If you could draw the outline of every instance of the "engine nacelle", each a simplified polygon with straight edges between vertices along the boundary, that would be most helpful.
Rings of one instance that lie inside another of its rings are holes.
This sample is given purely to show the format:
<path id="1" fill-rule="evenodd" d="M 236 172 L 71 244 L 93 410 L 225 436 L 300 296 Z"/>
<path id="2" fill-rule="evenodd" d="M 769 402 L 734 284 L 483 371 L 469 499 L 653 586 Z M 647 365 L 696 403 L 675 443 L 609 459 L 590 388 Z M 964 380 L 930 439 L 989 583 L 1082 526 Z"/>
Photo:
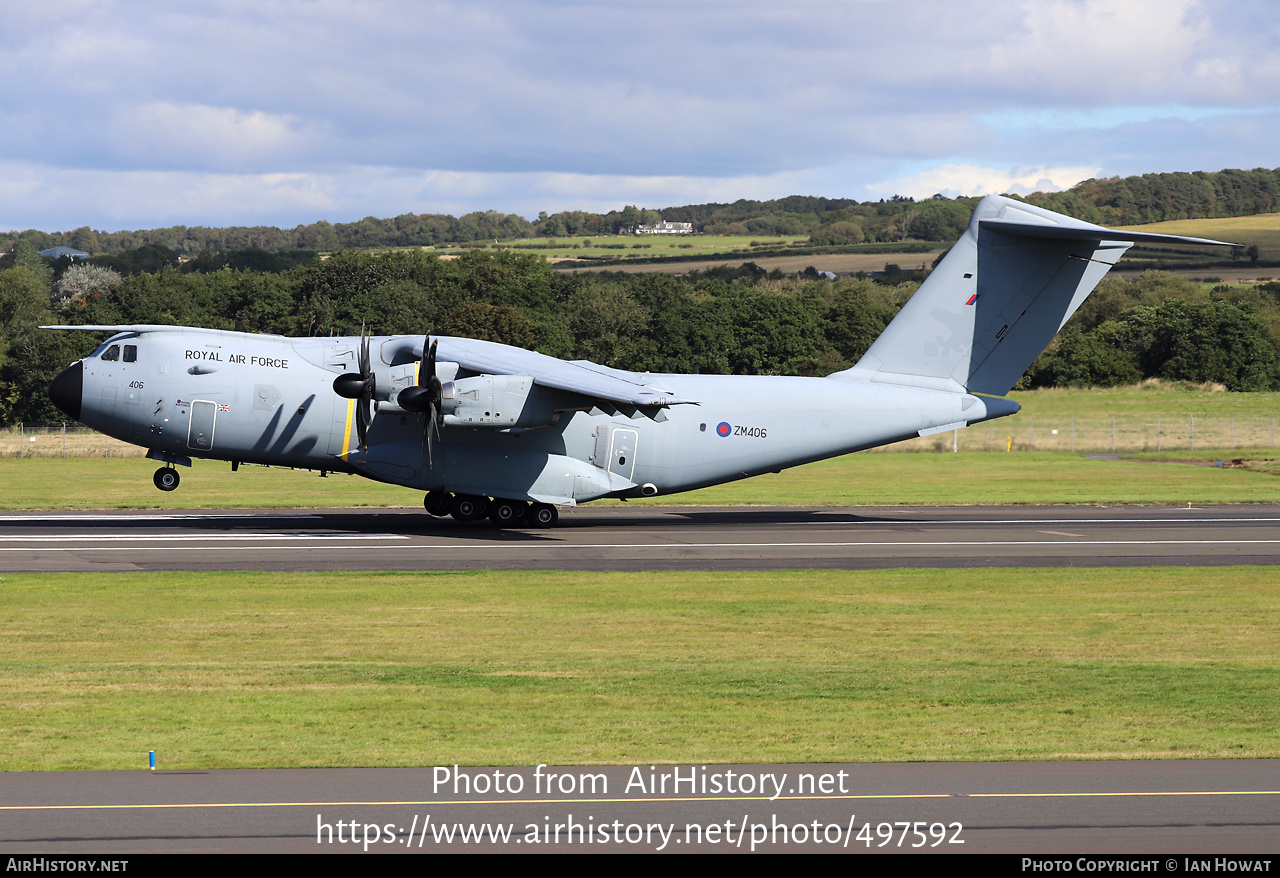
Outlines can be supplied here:
<path id="1" fill-rule="evenodd" d="M 444 425 L 454 427 L 529 428 L 552 425 L 558 420 L 553 397 L 536 386 L 532 377 L 508 375 L 481 375 L 445 383 L 441 388 L 441 409 Z"/>

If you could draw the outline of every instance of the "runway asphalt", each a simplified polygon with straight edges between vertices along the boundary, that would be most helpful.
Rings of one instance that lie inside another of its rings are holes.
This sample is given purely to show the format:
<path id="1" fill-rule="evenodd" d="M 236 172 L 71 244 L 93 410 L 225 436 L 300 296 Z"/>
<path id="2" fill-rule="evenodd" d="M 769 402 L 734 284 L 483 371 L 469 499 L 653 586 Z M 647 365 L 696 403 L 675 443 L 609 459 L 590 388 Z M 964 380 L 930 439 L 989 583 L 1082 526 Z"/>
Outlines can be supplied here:
<path id="1" fill-rule="evenodd" d="M 588 507 L 565 511 L 555 529 L 501 529 L 434 518 L 415 510 L 311 510 L 291 512 L 185 512 L 15 513 L 0 515 L 0 571 L 222 570 L 239 569 L 290 571 L 513 569 L 631 570 L 652 569 L 865 569 L 903 567 L 1104 566 L 1159 565 L 1267 565 L 1280 563 L 1280 506 L 1215 507 L 720 508 Z"/>
<path id="2" fill-rule="evenodd" d="M 495 793 L 492 768 L 484 792 L 434 788 L 433 768 L 230 771 L 11 773 L 0 775 L 0 850 L 6 853 L 273 852 L 361 852 L 371 834 L 370 852 L 585 850 L 809 851 L 1220 854 L 1274 853 L 1280 827 L 1280 760 L 1083 763 L 946 763 L 923 765 L 681 766 L 682 776 L 743 776 L 786 775 L 785 792 L 773 801 L 756 790 L 705 794 L 686 785 L 658 795 L 627 788 L 631 768 L 553 770 L 563 776 L 604 775 L 608 790 L 533 793 L 535 767 L 514 768 L 525 786 L 521 793 Z M 14 513 L 0 515 L 0 572 L 128 570 L 727 569 L 1275 564 L 1280 563 L 1280 506 L 1189 508 L 1118 507 L 844 508 L 585 508 L 564 512 L 556 530 L 501 530 L 432 518 L 419 511 L 170 512 Z M 827 792 L 798 788 L 801 773 L 827 779 Z M 642 778 L 670 773 L 670 767 L 639 766 Z M 462 827 L 487 833 L 481 841 L 462 841 Z"/>
<path id="3" fill-rule="evenodd" d="M 0 789 L 0 852 L 115 855 L 143 852 L 214 853 L 365 853 L 413 853 L 462 852 L 732 852 L 1114 854 L 1180 855 L 1172 871 L 1186 871 L 1181 855 L 1274 855 L 1280 835 L 1280 761 L 1070 762 L 702 766 L 569 767 L 467 768 L 366 769 L 23 773 L 5 774 Z"/>

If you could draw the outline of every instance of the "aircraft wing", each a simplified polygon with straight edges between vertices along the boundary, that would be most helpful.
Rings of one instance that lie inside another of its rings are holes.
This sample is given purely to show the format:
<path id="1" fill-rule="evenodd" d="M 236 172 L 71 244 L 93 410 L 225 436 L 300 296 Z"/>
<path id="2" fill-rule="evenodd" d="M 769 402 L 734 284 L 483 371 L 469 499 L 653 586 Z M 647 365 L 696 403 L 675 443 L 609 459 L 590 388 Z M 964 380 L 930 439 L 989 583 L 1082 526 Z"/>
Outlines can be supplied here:
<path id="1" fill-rule="evenodd" d="M 531 376 L 535 384 L 554 389 L 576 393 L 616 404 L 641 407 L 665 407 L 682 404 L 698 404 L 694 401 L 680 398 L 670 391 L 646 383 L 645 375 L 579 362 L 569 362 L 535 352 L 492 342 L 452 337 L 432 336 L 432 341 L 439 341 L 438 356 L 439 360 L 455 362 L 469 371 L 486 374 Z"/>
<path id="2" fill-rule="evenodd" d="M 644 374 L 624 371 L 581 361 L 569 362 L 546 355 L 498 343 L 457 337 L 431 336 L 430 340 L 439 342 L 438 359 L 458 363 L 463 369 L 480 374 L 529 376 L 536 384 L 547 388 L 571 392 L 617 405 L 654 409 L 698 402 L 677 397 L 674 392 L 648 384 Z M 52 329 L 128 332 L 161 332 L 182 334 L 233 335 L 224 331 L 165 325 L 73 325 L 42 327 Z M 382 349 L 384 363 L 403 362 L 421 358 L 425 339 L 421 337 L 402 336 L 389 339 Z"/>

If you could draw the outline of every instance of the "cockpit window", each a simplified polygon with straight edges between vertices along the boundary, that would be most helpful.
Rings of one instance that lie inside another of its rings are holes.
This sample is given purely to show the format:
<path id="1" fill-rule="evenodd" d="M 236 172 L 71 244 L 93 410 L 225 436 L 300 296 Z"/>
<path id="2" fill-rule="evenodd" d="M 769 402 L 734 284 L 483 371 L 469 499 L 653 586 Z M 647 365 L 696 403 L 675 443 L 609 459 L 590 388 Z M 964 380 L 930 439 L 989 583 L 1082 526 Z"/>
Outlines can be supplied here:
<path id="1" fill-rule="evenodd" d="M 123 356 L 123 362 L 129 363 L 136 362 L 137 358 L 137 345 L 124 345 Z"/>
<path id="2" fill-rule="evenodd" d="M 101 354 L 101 359 L 107 361 L 115 361 L 119 359 L 120 355 L 120 346 L 117 344 L 113 344 Z"/>

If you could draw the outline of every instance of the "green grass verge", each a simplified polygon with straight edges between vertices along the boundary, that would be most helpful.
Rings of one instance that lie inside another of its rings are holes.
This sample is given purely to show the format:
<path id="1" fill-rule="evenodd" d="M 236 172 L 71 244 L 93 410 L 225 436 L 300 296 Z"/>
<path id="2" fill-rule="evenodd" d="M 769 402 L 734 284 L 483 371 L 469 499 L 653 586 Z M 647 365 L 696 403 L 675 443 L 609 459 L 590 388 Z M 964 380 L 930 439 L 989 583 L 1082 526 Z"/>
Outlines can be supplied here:
<path id="1" fill-rule="evenodd" d="M 950 454 L 951 433 L 889 447 L 886 452 L 907 448 L 927 453 L 874 453 L 853 455 L 736 483 L 643 502 L 682 505 L 848 505 L 1280 503 L 1280 485 L 1275 475 L 1272 419 L 1280 420 L 1280 393 L 1232 393 L 1150 382 L 1138 386 L 1096 390 L 1041 390 L 1010 395 L 1024 407 L 1019 415 L 959 431 L 960 454 Z M 183 485 L 172 495 L 155 490 L 149 477 L 157 464 L 141 458 L 0 458 L 0 509 L 174 508 L 416 507 L 421 499 L 417 492 L 340 474 L 321 479 L 317 473 L 245 466 L 233 474 L 226 463 L 198 461 L 193 469 L 182 469 Z M 1171 459 L 1204 460 L 1243 458 L 1254 462 L 1248 470 L 1225 471 L 1193 466 L 1157 467 L 1137 460 L 1155 456 L 1158 447 Z M 1075 441 L 1077 450 L 1108 451 L 1118 435 L 1120 452 L 1133 455 L 1130 461 L 1098 461 L 1065 451 Z M 58 453 L 60 438 L 42 436 L 41 453 Z M 1193 416 L 1197 450 L 1189 449 Z M 1261 447 L 1230 447 L 1229 439 Z M 1003 449 L 1011 440 L 1014 453 L 986 449 Z"/>
<path id="2" fill-rule="evenodd" d="M 7 770 L 140 768 L 153 748 L 164 768 L 469 764 L 957 760 L 1280 756 L 1280 622 L 1275 614 L 1280 572 L 1275 568 L 703 573 L 182 574 L 4 575 L 0 627 L 5 685 L 0 691 L 0 767 Z"/>
<path id="3" fill-rule="evenodd" d="M 1044 505 L 1074 504 L 1107 505 L 1135 504 L 1164 505 L 1247 503 L 1280 503 L 1280 482 L 1267 473 L 1193 466 L 1159 466 L 1136 460 L 1098 460 L 1061 452 L 974 453 L 860 454 L 805 466 L 781 473 L 646 502 L 657 504 L 846 506 L 851 505 Z"/>
<path id="4" fill-rule="evenodd" d="M 631 505 L 756 505 L 760 506 L 1149 504 L 1154 505 L 1280 503 L 1280 484 L 1269 465 L 1243 469 L 1220 469 L 1202 466 L 1159 466 L 1138 460 L 1097 460 L 1062 452 L 857 454 L 716 487 L 644 501 L 631 501 Z M 156 463 L 142 459 L 0 459 L 0 508 L 11 510 L 64 509 L 166 509 L 419 507 L 421 493 L 339 474 L 322 479 L 315 473 L 249 466 L 233 474 L 225 464 L 202 462 L 183 472 L 182 487 L 169 495 L 156 490 L 150 480 Z M 1216 450 L 1204 453 L 1207 460 L 1241 457 L 1259 461 L 1274 460 L 1279 454 Z"/>
<path id="5" fill-rule="evenodd" d="M 1209 418 L 1263 418 L 1280 417 L 1280 392 L 1230 392 L 1150 379 L 1140 384 L 1110 388 L 1077 389 L 1053 388 L 1009 393 L 1009 398 L 1019 403 L 1023 409 L 1018 415 L 995 422 L 997 426 L 1019 424 L 1031 417 L 1044 420 L 1081 419 L 1105 417 L 1154 419 L 1157 414 L 1167 419 L 1185 418 L 1190 415 Z"/>

